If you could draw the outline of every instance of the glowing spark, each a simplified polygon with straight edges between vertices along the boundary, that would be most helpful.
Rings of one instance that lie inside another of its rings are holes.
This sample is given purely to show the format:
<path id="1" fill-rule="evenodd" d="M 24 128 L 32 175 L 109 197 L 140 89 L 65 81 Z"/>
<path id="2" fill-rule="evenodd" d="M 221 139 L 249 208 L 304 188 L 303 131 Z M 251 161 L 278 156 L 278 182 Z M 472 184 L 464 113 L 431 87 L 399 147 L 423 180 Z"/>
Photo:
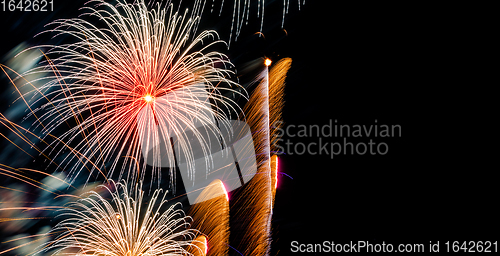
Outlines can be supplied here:
<path id="1" fill-rule="evenodd" d="M 151 95 L 147 94 L 144 98 L 144 99 L 147 103 L 151 103 L 153 101 L 153 97 Z"/>
<path id="2" fill-rule="evenodd" d="M 260 36 L 258 37 L 263 37 L 265 40 L 265 35 L 261 32 L 257 32 L 253 34 L 257 34 Z"/>
<path id="3" fill-rule="evenodd" d="M 266 58 L 264 62 L 264 63 L 266 66 L 270 66 L 272 63 L 272 61 L 268 58 Z"/>

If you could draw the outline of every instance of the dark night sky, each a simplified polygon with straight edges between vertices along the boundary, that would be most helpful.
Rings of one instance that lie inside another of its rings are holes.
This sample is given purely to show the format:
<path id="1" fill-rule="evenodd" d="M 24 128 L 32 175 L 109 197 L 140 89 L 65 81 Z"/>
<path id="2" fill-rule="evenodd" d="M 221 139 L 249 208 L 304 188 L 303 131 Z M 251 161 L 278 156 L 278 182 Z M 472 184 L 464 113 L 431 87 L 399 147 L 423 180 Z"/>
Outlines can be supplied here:
<path id="1" fill-rule="evenodd" d="M 293 58 L 287 81 L 284 115 L 285 125 L 324 125 L 335 119 L 340 124 L 373 124 L 375 119 L 380 124 L 402 126 L 402 137 L 352 139 L 353 142 L 372 140 L 388 143 L 389 149 L 387 155 L 339 155 L 331 159 L 329 155 L 294 155 L 287 152 L 281 158 L 281 170 L 292 177 L 281 176 L 273 217 L 273 255 L 287 255 L 292 241 L 310 242 L 364 240 L 377 241 L 397 240 L 413 242 L 436 239 L 447 240 L 479 237 L 491 232 L 493 217 L 498 220 L 498 212 L 492 209 L 493 189 L 488 186 L 472 189 L 471 183 L 480 182 L 480 177 L 475 175 L 465 176 L 453 170 L 438 148 L 444 146 L 425 134 L 421 127 L 432 121 L 429 116 L 421 114 L 426 107 L 420 96 L 420 90 L 429 90 L 430 73 L 434 72 L 432 62 L 440 60 L 428 52 L 440 34 L 432 29 L 429 12 L 421 12 L 421 6 L 395 4 L 363 3 L 341 4 L 336 1 L 308 1 L 298 11 L 296 0 L 291 0 L 291 10 L 285 21 L 286 36 L 281 29 L 281 1 L 268 1 L 263 32 L 266 39 L 256 36 L 261 19 L 253 18 L 243 29 L 242 34 L 227 52 L 237 68 L 254 59 L 266 56 L 276 61 L 283 57 Z M 34 44 L 41 42 L 31 38 L 41 30 L 43 25 L 56 17 L 70 17 L 78 12 L 76 3 L 70 6 L 68 1 L 55 1 L 57 11 L 45 14 L 2 14 L 2 45 L 0 56 L 20 42 L 28 40 Z M 207 14 L 207 27 L 214 25 L 226 40 L 229 32 L 226 23 L 230 21 L 232 2 L 226 0 L 225 18 Z M 284 140 L 307 145 L 318 141 L 318 137 L 292 138 L 285 136 Z M 472 213 L 466 210 L 471 202 L 482 206 Z M 321 138 L 330 143 L 339 141 L 343 138 Z"/>

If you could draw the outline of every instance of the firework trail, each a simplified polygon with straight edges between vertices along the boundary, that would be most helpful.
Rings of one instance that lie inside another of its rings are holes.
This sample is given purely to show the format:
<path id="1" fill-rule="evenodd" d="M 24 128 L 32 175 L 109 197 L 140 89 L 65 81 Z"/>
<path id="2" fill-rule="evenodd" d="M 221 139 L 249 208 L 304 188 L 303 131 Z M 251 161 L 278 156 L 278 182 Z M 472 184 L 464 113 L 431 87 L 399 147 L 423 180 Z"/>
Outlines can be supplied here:
<path id="1" fill-rule="evenodd" d="M 48 226 L 43 226 L 44 220 L 52 219 L 54 211 L 62 208 L 66 198 L 62 198 L 63 193 L 61 190 L 73 187 L 64 181 L 62 175 L 49 175 L 37 170 L 22 168 L 14 168 L 6 165 L 0 164 L 0 175 L 3 180 L 8 180 L 8 186 L 0 186 L 0 227 L 2 240 L 0 244 L 0 254 L 14 253 L 19 254 L 31 254 L 37 246 L 41 245 L 49 240 L 50 234 Z M 46 177 L 40 181 L 34 178 L 41 175 Z M 39 230 L 34 235 L 33 231 L 33 225 Z M 31 229 L 30 234 L 21 234 L 29 229 Z"/>
<path id="2" fill-rule="evenodd" d="M 283 124 L 282 113 L 284 105 L 284 89 L 286 84 L 285 82 L 288 72 L 291 67 L 292 59 L 290 58 L 283 58 L 274 64 L 272 68 L 269 72 L 269 104 L 270 132 L 270 141 L 271 163 L 271 180 L 273 204 L 274 207 L 275 196 L 278 184 L 279 162 L 279 158 L 277 154 L 282 153 L 278 151 L 278 145 L 280 134 L 277 132 L 282 128 Z"/>
<path id="3" fill-rule="evenodd" d="M 266 6 L 265 0 L 233 0 L 233 12 L 232 17 L 230 37 L 229 42 L 231 42 L 234 34 L 235 40 L 236 41 L 239 35 L 244 24 L 248 24 L 249 19 L 250 15 L 250 10 L 252 6 L 256 6 L 257 12 L 257 18 L 260 18 L 260 32 L 262 32 L 264 21 L 265 6 Z M 196 0 L 195 5 L 194 13 L 199 16 L 203 13 L 207 0 Z M 290 0 L 283 0 L 283 5 L 282 22 L 281 27 L 284 28 L 285 15 L 288 13 L 290 5 Z M 297 0 L 298 8 L 300 11 L 301 5 L 305 5 L 305 0 L 299 1 L 301 0 Z M 219 16 L 221 14 L 225 2 L 226 1 L 222 0 L 219 12 Z M 212 0 L 211 11 L 212 13 L 214 9 L 215 1 L 216 0 Z"/>
<path id="4" fill-rule="evenodd" d="M 283 58 L 276 62 L 273 66 L 269 72 L 269 112 L 270 110 L 269 116 L 270 120 L 269 121 L 271 125 L 270 130 L 271 152 L 275 154 L 278 153 L 278 145 L 277 145 L 279 137 L 278 132 L 283 126 L 282 113 L 284 105 L 284 92 L 286 75 L 291 67 L 292 59 L 290 58 Z"/>
<path id="5" fill-rule="evenodd" d="M 42 82 L 43 86 L 21 96 L 28 104 L 35 121 L 32 129 L 41 129 L 45 136 L 41 139 L 52 139 L 49 146 L 44 149 L 44 153 L 59 156 L 67 145 L 80 154 L 66 155 L 62 161 L 67 163 L 61 167 L 70 170 L 69 179 L 73 182 L 84 167 L 94 162 L 90 167 L 91 173 L 99 169 L 103 176 L 111 177 L 119 169 L 119 180 L 126 175 L 128 179 L 143 179 L 146 162 L 153 167 L 153 177 L 159 177 L 163 161 L 168 161 L 167 166 L 175 166 L 174 153 L 171 141 L 175 138 L 183 154 L 190 160 L 193 155 L 189 139 L 199 140 L 204 152 L 208 152 L 207 145 L 195 128 L 202 125 L 209 132 L 221 138 L 219 128 L 228 125 L 228 120 L 232 112 L 236 112 L 237 106 L 230 98 L 224 96 L 223 92 L 242 94 L 240 85 L 229 79 L 234 75 L 233 66 L 225 55 L 215 50 L 217 45 L 226 45 L 219 38 L 216 30 L 204 31 L 196 35 L 192 34 L 193 27 L 199 21 L 198 17 L 190 17 L 187 10 L 183 13 L 173 11 L 173 4 L 162 8 L 161 4 L 149 11 L 143 0 L 128 4 L 122 0 L 115 6 L 100 0 L 90 0 L 96 7 L 84 6 L 82 18 L 57 20 L 50 24 L 54 28 L 46 31 L 71 38 L 76 42 L 59 45 L 41 45 L 40 49 L 48 48 L 43 66 L 31 70 L 26 74 L 51 73 L 35 82 Z M 181 134 L 187 129 L 195 131 L 194 138 L 187 138 Z M 51 138 L 62 126 L 70 127 L 55 138 Z M 95 19 L 104 27 L 97 27 L 84 18 Z M 174 175 L 170 175 L 171 185 L 175 179 Z M 191 175 L 194 175 L 194 168 L 190 167 Z M 57 147 L 64 141 L 65 146 Z"/>
<path id="6" fill-rule="evenodd" d="M 271 227 L 272 211 L 278 176 L 278 158 L 272 149 L 277 147 L 276 143 L 271 143 L 271 139 L 276 137 L 277 130 L 270 126 L 271 122 L 281 123 L 281 114 L 284 103 L 283 98 L 285 78 L 291 64 L 291 59 L 287 58 L 279 61 L 269 72 L 270 59 L 265 60 L 266 67 L 262 74 L 260 82 L 253 92 L 248 102 L 243 109 L 247 122 L 251 128 L 255 149 L 258 169 L 256 174 L 248 184 L 239 192 L 231 206 L 231 230 L 239 230 L 235 234 L 236 248 L 245 255 L 269 255 L 271 243 Z"/>
<path id="7" fill-rule="evenodd" d="M 192 242 L 193 246 L 189 247 L 189 252 L 193 254 L 193 256 L 203 256 L 207 255 L 208 250 L 208 246 L 206 237 L 202 235 L 200 235 Z"/>
<path id="8" fill-rule="evenodd" d="M 115 183 L 111 181 L 108 185 L 98 186 L 112 196 L 108 200 L 100 193 L 93 191 L 83 194 L 81 199 L 66 206 L 59 215 L 63 219 L 50 233 L 59 234 L 55 239 L 44 246 L 39 252 L 53 252 L 53 254 L 86 255 L 114 255 L 129 256 L 142 255 L 146 256 L 161 255 L 188 255 L 187 248 L 197 247 L 192 241 L 197 231 L 189 228 L 191 219 L 184 214 L 178 203 L 168 207 L 165 198 L 167 192 L 163 193 L 161 189 L 155 190 L 150 200 L 143 205 L 144 193 L 140 188 L 140 184 L 136 184 L 130 192 L 124 183 Z"/>
<path id="9" fill-rule="evenodd" d="M 192 227 L 196 229 L 204 235 L 202 235 L 205 239 L 205 245 L 209 247 L 207 251 L 209 256 L 228 255 L 229 233 L 229 198 L 225 186 L 222 181 L 216 179 L 202 191 L 197 200 L 201 203 L 194 204 L 188 213 L 193 219 Z"/>
<path id="10" fill-rule="evenodd" d="M 257 164 L 257 172 L 250 182 L 246 184 L 241 193 L 234 201 L 231 208 L 231 215 L 232 219 L 231 228 L 239 230 L 243 232 L 235 232 L 238 243 L 236 248 L 245 255 L 268 255 L 270 250 L 270 220 L 272 203 L 271 198 L 271 185 L 270 172 L 271 174 L 269 159 L 270 155 L 269 132 L 269 102 L 268 73 L 267 66 L 262 74 L 262 80 L 254 90 L 248 102 L 243 108 L 246 120 L 251 129 L 255 149 Z"/>
<path id="11" fill-rule="evenodd" d="M 279 162 L 279 159 L 277 155 L 272 155 L 271 158 L 271 178 L 272 202 L 272 207 L 274 208 L 275 197 L 278 183 Z"/>

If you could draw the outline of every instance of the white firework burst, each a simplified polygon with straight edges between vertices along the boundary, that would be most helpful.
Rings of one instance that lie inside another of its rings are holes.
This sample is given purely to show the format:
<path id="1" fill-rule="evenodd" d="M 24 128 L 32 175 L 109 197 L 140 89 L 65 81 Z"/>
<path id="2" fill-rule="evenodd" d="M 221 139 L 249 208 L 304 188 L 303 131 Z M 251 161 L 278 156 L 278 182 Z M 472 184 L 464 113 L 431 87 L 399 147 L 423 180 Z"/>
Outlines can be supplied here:
<path id="1" fill-rule="evenodd" d="M 168 192 L 163 193 L 161 189 L 155 190 L 150 200 L 143 204 L 144 194 L 137 183 L 130 192 L 124 183 L 115 183 L 111 181 L 108 186 L 100 185 L 102 191 L 110 194 L 111 198 L 107 199 L 103 194 L 93 191 L 84 194 L 80 200 L 67 205 L 58 217 L 65 218 L 54 227 L 50 234 L 58 234 L 54 240 L 46 244 L 38 253 L 47 252 L 59 255 L 105 255 L 128 256 L 181 255 L 189 255 L 188 250 L 194 246 L 193 241 L 197 232 L 190 227 L 191 218 L 185 215 L 178 203 L 167 207 L 165 197 Z"/>
<path id="2" fill-rule="evenodd" d="M 52 140 L 44 151 L 56 156 L 63 156 L 62 151 L 69 148 L 72 154 L 63 155 L 67 165 L 62 167 L 70 170 L 69 179 L 74 180 L 81 171 L 87 167 L 91 174 L 97 170 L 104 176 L 110 177 L 120 169 L 118 180 L 124 176 L 143 179 L 146 164 L 153 166 L 153 175 L 160 176 L 159 167 L 175 167 L 174 151 L 184 154 L 188 162 L 194 158 L 189 139 L 182 135 L 186 128 L 195 131 L 195 137 L 202 146 L 206 161 L 210 162 L 208 144 L 200 133 L 209 132 L 220 138 L 220 127 L 229 125 L 228 120 L 238 109 L 234 101 L 226 95 L 242 95 L 245 90 L 230 78 L 234 76 L 233 67 L 227 56 L 216 50 L 218 45 L 228 46 L 219 37 L 216 31 L 204 31 L 195 35 L 193 27 L 200 18 L 191 16 L 187 9 L 183 14 L 173 10 L 173 5 L 158 5 L 150 11 L 143 0 L 136 1 L 133 5 L 120 0 L 116 6 L 101 0 L 92 0 L 82 9 L 86 12 L 79 18 L 58 20 L 48 25 L 54 28 L 45 31 L 74 38 L 74 42 L 65 44 L 40 46 L 41 49 L 48 49 L 44 65 L 28 72 L 30 74 L 51 72 L 49 76 L 31 82 L 42 82 L 42 86 L 22 96 L 35 98 L 30 104 L 31 115 L 36 117 L 34 128 L 41 127 L 46 139 Z M 68 129 L 55 137 L 51 134 L 67 125 Z M 99 27 L 87 20 L 94 18 Z M 190 173 L 194 176 L 194 166 L 190 166 Z M 170 180 L 172 184 L 175 177 L 171 175 Z"/>

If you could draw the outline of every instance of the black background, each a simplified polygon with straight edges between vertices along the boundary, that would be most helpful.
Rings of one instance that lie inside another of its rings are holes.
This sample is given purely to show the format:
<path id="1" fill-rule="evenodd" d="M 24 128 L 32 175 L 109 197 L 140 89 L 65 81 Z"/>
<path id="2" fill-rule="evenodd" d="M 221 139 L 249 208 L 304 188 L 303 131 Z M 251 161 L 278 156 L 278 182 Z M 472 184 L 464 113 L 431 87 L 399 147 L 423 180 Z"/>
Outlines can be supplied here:
<path id="1" fill-rule="evenodd" d="M 286 34 L 281 28 L 282 1 L 267 1 L 263 33 L 265 38 L 254 34 L 259 31 L 260 19 L 254 15 L 227 53 L 237 68 L 260 57 L 269 57 L 276 61 L 283 57 L 293 58 L 287 81 L 284 115 L 285 125 L 322 125 L 337 119 L 339 124 L 373 124 L 376 119 L 379 124 L 402 125 L 402 137 L 382 140 L 389 145 L 388 155 L 340 155 L 331 159 L 329 155 L 298 155 L 286 154 L 280 157 L 280 171 L 292 177 L 280 176 L 273 218 L 273 234 L 272 255 L 289 255 L 291 240 L 306 243 L 320 243 L 324 241 L 348 241 L 353 240 L 419 242 L 427 243 L 431 240 L 477 239 L 493 239 L 492 233 L 498 235 L 497 191 L 491 179 L 490 172 L 474 164 L 465 164 L 460 157 L 451 155 L 449 140 L 458 139 L 455 134 L 441 126 L 450 113 L 444 108 L 434 109 L 434 99 L 443 97 L 440 87 L 443 80 L 437 77 L 446 47 L 441 41 L 447 30 L 446 19 L 437 18 L 435 7 L 415 4 L 341 3 L 337 1 L 307 1 L 298 11 L 297 2 L 292 0 L 285 21 Z M 55 1 L 55 11 L 46 13 L 3 12 L 1 18 L 2 56 L 15 45 L 26 40 L 33 44 L 45 43 L 45 36 L 33 39 L 33 35 L 43 30 L 43 25 L 56 18 L 69 18 L 79 14 L 78 8 L 86 1 Z M 209 27 L 216 28 L 223 39 L 228 39 L 233 2 L 227 1 L 222 17 L 207 12 L 200 28 Z M 294 143 L 318 142 L 318 138 L 285 138 Z M 325 138 L 331 143 L 338 138 Z"/>

